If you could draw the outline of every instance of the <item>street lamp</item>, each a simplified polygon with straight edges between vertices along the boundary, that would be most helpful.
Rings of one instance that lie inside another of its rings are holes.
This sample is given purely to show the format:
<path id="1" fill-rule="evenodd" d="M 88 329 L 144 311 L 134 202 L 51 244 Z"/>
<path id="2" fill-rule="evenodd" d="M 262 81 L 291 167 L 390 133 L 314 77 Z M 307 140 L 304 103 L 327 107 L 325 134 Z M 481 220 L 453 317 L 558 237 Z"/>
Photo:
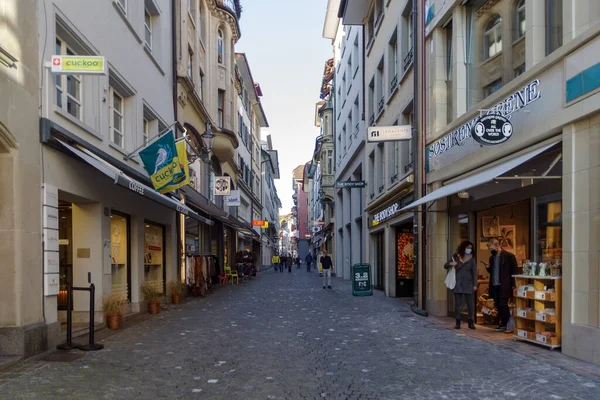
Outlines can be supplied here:
<path id="1" fill-rule="evenodd" d="M 200 136 L 201 139 L 205 150 L 208 154 L 209 153 L 213 150 L 214 146 L 215 135 L 211 132 L 210 125 L 211 124 L 207 123 L 206 131 Z"/>

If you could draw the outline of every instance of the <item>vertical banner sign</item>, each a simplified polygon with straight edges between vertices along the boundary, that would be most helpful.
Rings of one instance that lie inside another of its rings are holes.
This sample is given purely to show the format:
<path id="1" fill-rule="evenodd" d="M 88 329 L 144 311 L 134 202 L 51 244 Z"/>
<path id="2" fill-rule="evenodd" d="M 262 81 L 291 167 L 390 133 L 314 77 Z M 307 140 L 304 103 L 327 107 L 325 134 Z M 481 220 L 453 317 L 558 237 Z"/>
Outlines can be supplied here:
<path id="1" fill-rule="evenodd" d="M 172 181 L 162 189 L 161 188 L 160 193 L 164 194 L 180 188 L 189 184 L 190 184 L 190 177 L 187 154 L 186 146 L 186 142 L 184 140 L 180 140 L 176 145 L 177 154 L 180 166 L 182 173 L 174 175 Z"/>
<path id="2" fill-rule="evenodd" d="M 60 286 L 59 272 L 59 247 L 60 243 L 59 232 L 58 190 L 58 188 L 44 183 L 43 188 L 43 238 L 44 260 L 44 296 L 51 296 L 58 295 Z"/>
<path id="3" fill-rule="evenodd" d="M 182 170 L 178 155 L 174 137 L 174 132 L 171 130 L 165 134 L 150 145 L 139 152 L 140 157 L 156 191 L 160 191 L 167 188 L 173 181 L 177 177 L 184 173 Z"/>

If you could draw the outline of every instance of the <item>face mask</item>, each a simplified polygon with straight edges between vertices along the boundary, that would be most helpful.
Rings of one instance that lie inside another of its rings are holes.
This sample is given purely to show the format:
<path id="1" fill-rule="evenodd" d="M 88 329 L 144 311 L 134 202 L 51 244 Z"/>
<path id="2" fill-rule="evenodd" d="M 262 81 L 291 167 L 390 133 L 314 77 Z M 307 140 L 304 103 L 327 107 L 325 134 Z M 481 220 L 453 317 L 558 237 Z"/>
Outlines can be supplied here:
<path id="1" fill-rule="evenodd" d="M 466 249 L 465 252 L 465 254 L 470 255 L 472 253 L 472 249 Z"/>
<path id="2" fill-rule="evenodd" d="M 494 250 L 491 250 L 491 254 L 494 256 L 496 256 L 498 252 L 496 249 L 492 249 Z"/>

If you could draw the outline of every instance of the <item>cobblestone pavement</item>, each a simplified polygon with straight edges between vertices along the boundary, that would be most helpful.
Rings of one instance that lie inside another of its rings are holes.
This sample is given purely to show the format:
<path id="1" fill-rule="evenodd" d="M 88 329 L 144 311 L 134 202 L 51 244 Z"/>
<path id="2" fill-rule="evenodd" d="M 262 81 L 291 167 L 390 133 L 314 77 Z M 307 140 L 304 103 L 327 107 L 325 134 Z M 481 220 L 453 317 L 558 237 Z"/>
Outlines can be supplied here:
<path id="1" fill-rule="evenodd" d="M 323 290 L 317 274 L 295 269 L 292 274 L 266 271 L 250 282 L 221 289 L 205 299 L 194 300 L 175 306 L 155 317 L 142 319 L 137 325 L 102 339 L 105 350 L 87 354 L 70 362 L 26 361 L 0 373 L 0 399 L 34 398 L 49 399 L 152 399 L 157 398 L 180 399 L 194 398 L 217 399 L 456 399 L 514 398 L 529 399 L 600 399 L 600 376 L 594 366 L 584 368 L 590 374 L 577 374 L 565 368 L 465 334 L 411 313 L 407 305 L 378 293 L 371 297 L 352 297 L 349 282 L 333 279 L 334 290 Z M 516 342 L 514 346 L 531 346 Z"/>

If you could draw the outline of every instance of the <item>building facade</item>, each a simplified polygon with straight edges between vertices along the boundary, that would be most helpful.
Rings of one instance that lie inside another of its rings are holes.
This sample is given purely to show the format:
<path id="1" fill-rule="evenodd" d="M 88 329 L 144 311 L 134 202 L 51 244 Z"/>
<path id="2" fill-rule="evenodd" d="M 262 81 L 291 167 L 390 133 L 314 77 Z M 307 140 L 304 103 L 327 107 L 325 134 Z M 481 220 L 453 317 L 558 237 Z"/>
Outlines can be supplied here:
<path id="1" fill-rule="evenodd" d="M 266 140 L 261 141 L 262 151 L 261 149 L 262 199 L 263 208 L 260 220 L 268 221 L 268 228 L 262 228 L 262 262 L 263 268 L 268 268 L 272 265 L 271 261 L 274 254 L 280 254 L 280 247 L 281 243 L 280 236 L 280 226 L 279 211 L 281 207 L 281 201 L 278 196 L 275 184 L 275 179 L 280 179 L 280 175 L 278 157 L 278 152 L 274 150 L 270 134 L 266 136 Z"/>
<path id="2" fill-rule="evenodd" d="M 386 295 L 393 297 L 413 297 L 415 282 L 415 268 L 413 226 L 413 213 L 399 213 L 400 208 L 412 201 L 414 181 L 412 145 L 410 141 L 388 141 L 390 142 L 367 143 L 364 147 L 364 179 L 367 183 L 364 201 L 365 219 L 364 223 L 366 248 L 365 260 L 372 265 L 373 282 L 375 289 L 385 290 Z M 388 2 L 381 0 L 350 0 L 343 2 L 340 12 L 342 23 L 350 32 L 362 26 L 364 48 L 364 115 L 367 127 L 382 127 L 400 125 L 413 126 L 414 58 L 413 0 L 403 0 Z M 342 83 L 338 89 L 340 93 L 347 89 L 342 74 Z M 343 189 L 347 192 L 359 189 Z"/>
<path id="3" fill-rule="evenodd" d="M 364 58 L 363 27 L 359 25 L 343 25 L 338 15 L 341 0 L 329 0 L 323 32 L 324 37 L 331 40 L 334 57 L 335 74 L 333 91 L 334 107 L 334 136 L 336 169 L 335 181 L 365 181 L 365 152 L 366 126 L 364 119 Z M 338 275 L 346 279 L 351 278 L 351 265 L 364 262 L 367 244 L 363 238 L 366 222 L 363 218 L 364 200 L 366 188 L 335 188 L 335 201 L 338 205 L 335 210 L 336 242 L 336 252 L 335 257 L 338 261 Z"/>
<path id="4" fill-rule="evenodd" d="M 485 244 L 489 238 L 499 238 L 503 251 L 514 252 L 520 267 L 528 267 L 527 261 L 543 263 L 560 276 L 545 280 L 536 290 L 549 290 L 557 294 L 554 299 L 535 305 L 537 313 L 552 309 L 556 316 L 556 323 L 544 324 L 517 318 L 518 334 L 539 343 L 539 330 L 553 339 L 548 342 L 560 345 L 565 354 L 594 363 L 600 363 L 600 329 L 598 211 L 600 204 L 598 193 L 600 115 L 597 83 L 600 39 L 600 3 L 591 0 L 501 1 L 432 1 L 426 13 L 426 68 L 427 84 L 426 121 L 428 194 L 406 209 L 422 204 L 427 206 L 426 309 L 434 315 L 453 315 L 453 302 L 444 283 L 443 265 L 461 240 L 471 240 L 475 245 L 477 259 L 486 261 L 490 254 Z M 474 139 L 476 119 L 489 114 L 508 117 L 513 130 L 503 130 L 503 137 L 492 137 L 491 144 L 482 145 Z M 490 277 L 481 265 L 478 295 L 487 292 Z M 516 297 L 516 308 L 526 307 L 527 300 Z"/>
<path id="5" fill-rule="evenodd" d="M 36 43 L 38 32 L 36 3 L 13 0 L 1 0 L 0 5 L 0 31 L 2 35 L 0 46 L 0 103 L 0 240 L 0 257 L 2 261 L 0 268 L 0 356 L 31 356 L 44 351 L 55 345 L 60 332 L 60 324 L 55 320 L 44 318 L 43 275 L 40 271 L 42 267 L 41 224 L 41 167 L 39 135 L 39 86 L 40 78 L 38 49 L 31 43 Z"/>

